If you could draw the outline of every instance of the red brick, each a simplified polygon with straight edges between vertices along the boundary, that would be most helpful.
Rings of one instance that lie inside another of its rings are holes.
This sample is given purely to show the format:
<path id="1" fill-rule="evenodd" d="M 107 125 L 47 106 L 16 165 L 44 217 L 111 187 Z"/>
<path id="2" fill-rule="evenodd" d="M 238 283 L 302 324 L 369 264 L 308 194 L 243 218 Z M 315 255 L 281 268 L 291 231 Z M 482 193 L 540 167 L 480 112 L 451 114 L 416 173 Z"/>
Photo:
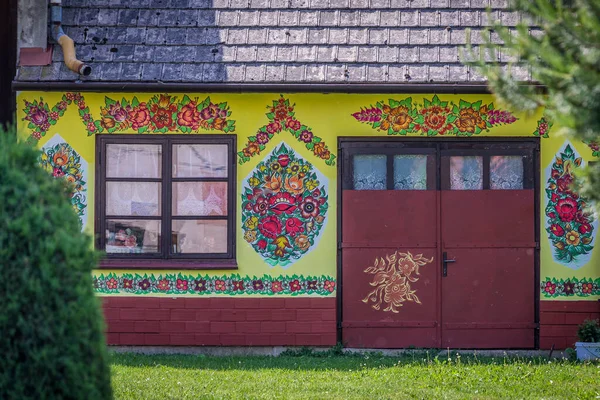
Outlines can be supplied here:
<path id="1" fill-rule="evenodd" d="M 172 309 L 171 312 L 170 319 L 173 321 L 194 321 L 196 317 L 196 312 L 195 310 L 187 309 Z"/>
<path id="2" fill-rule="evenodd" d="M 144 337 L 144 344 L 147 345 L 155 345 L 157 346 L 170 345 L 170 335 L 166 334 L 145 334 Z"/>
<path id="3" fill-rule="evenodd" d="M 322 313 L 322 321 L 336 321 L 337 319 L 336 310 L 334 309 L 330 310 L 323 310 Z"/>
<path id="4" fill-rule="evenodd" d="M 258 298 L 238 298 L 240 299 L 236 299 L 234 307 L 240 309 L 256 309 L 260 308 L 260 299 Z"/>
<path id="5" fill-rule="evenodd" d="M 247 334 L 260 333 L 261 331 L 261 322 L 237 322 L 235 323 L 236 327 L 236 332 L 239 333 Z"/>
<path id="6" fill-rule="evenodd" d="M 99 300 L 101 304 L 102 307 L 107 307 L 107 308 L 111 307 L 110 305 L 110 301 L 111 297 L 109 296 L 98 296 L 100 300 Z"/>
<path id="7" fill-rule="evenodd" d="M 286 332 L 291 333 L 309 333 L 312 331 L 311 327 L 311 323 L 307 322 L 286 322 Z"/>
<path id="8" fill-rule="evenodd" d="M 134 331 L 134 321 L 125 321 L 122 320 L 118 321 L 111 321 L 111 322 L 107 324 L 107 332 L 112 333 L 130 333 Z"/>
<path id="9" fill-rule="evenodd" d="M 207 346 L 219 346 L 221 343 L 220 335 L 216 334 L 196 334 L 195 337 L 196 345 Z"/>
<path id="10" fill-rule="evenodd" d="M 259 300 L 260 308 L 281 309 L 285 308 L 285 299 L 283 298 L 260 298 Z"/>
<path id="11" fill-rule="evenodd" d="M 246 319 L 246 310 L 232 310 L 226 309 L 221 311 L 221 320 L 224 321 L 245 321 Z"/>
<path id="12" fill-rule="evenodd" d="M 107 333 L 106 336 L 106 341 L 107 345 L 119 345 L 120 343 L 119 337 L 119 333 Z"/>
<path id="13" fill-rule="evenodd" d="M 199 322 L 193 321 L 195 322 L 186 322 L 186 332 L 193 333 L 208 333 L 210 330 L 210 322 L 206 321 Z"/>
<path id="14" fill-rule="evenodd" d="M 301 310 L 296 310 L 296 314 L 297 316 L 296 320 L 299 321 L 321 321 L 322 315 L 322 310 L 316 309 L 315 310 L 309 309 L 299 309 Z"/>
<path id="15" fill-rule="evenodd" d="M 330 298 L 311 298 L 310 300 L 311 308 L 313 309 L 317 308 L 322 309 L 335 309 L 336 307 L 336 300 L 335 296 Z"/>
<path id="16" fill-rule="evenodd" d="M 321 335 L 315 334 L 300 334 L 296 335 L 296 345 L 301 346 L 320 346 L 321 344 Z"/>
<path id="17" fill-rule="evenodd" d="M 111 297 L 108 303 L 113 308 L 138 308 L 138 298 L 136 297 Z"/>
<path id="18" fill-rule="evenodd" d="M 123 308 L 121 309 L 120 310 L 120 316 L 121 320 L 145 320 L 145 309 L 131 308 Z"/>
<path id="19" fill-rule="evenodd" d="M 152 308 L 160 308 L 161 306 L 161 299 L 156 297 L 136 297 L 135 300 L 136 307 L 149 309 Z"/>
<path id="20" fill-rule="evenodd" d="M 565 316 L 565 324 L 570 325 L 577 325 L 581 324 L 584 320 L 591 318 L 589 313 L 566 313 Z"/>
<path id="21" fill-rule="evenodd" d="M 161 331 L 160 326 L 160 322 L 158 321 L 136 321 L 134 327 L 135 332 L 154 333 L 162 332 Z"/>
<path id="22" fill-rule="evenodd" d="M 311 299 L 309 298 L 286 298 L 285 301 L 285 308 L 290 309 L 310 309 L 311 307 Z"/>
<path id="23" fill-rule="evenodd" d="M 160 298 L 160 307 L 161 309 L 170 308 L 185 308 L 185 304 L 186 298 Z"/>
<path id="24" fill-rule="evenodd" d="M 246 345 L 251 346 L 267 346 L 272 345 L 271 342 L 271 336 L 267 335 L 246 335 Z"/>
<path id="25" fill-rule="evenodd" d="M 335 333 L 328 333 L 330 334 L 325 334 L 321 335 L 321 345 L 326 346 L 332 346 L 336 345 L 337 339 L 337 334 Z"/>
<path id="26" fill-rule="evenodd" d="M 549 311 L 576 312 L 593 312 L 597 313 L 600 312 L 600 302 L 596 301 L 540 301 L 540 311 L 543 312 Z"/>
<path id="27" fill-rule="evenodd" d="M 206 309 L 210 307 L 210 299 L 208 298 L 185 298 L 184 300 L 185 308 L 204 309 Z"/>
<path id="28" fill-rule="evenodd" d="M 543 325 L 561 325 L 565 323 L 565 314 L 562 312 L 544 312 L 540 313 L 540 324 Z"/>
<path id="29" fill-rule="evenodd" d="M 173 345 L 177 345 L 190 346 L 197 345 L 197 341 L 194 334 L 170 334 L 170 344 Z"/>
<path id="30" fill-rule="evenodd" d="M 335 322 L 331 321 L 329 322 L 315 322 L 311 323 L 311 332 L 314 333 L 336 333 L 336 326 Z"/>
<path id="31" fill-rule="evenodd" d="M 103 308 L 103 313 L 105 320 L 119 320 L 120 318 L 120 309 L 116 308 Z"/>
<path id="32" fill-rule="evenodd" d="M 119 337 L 120 345 L 144 345 L 145 341 L 144 339 L 144 335 L 140 333 L 121 333 Z"/>
<path id="33" fill-rule="evenodd" d="M 222 319 L 222 311 L 224 310 L 212 309 L 207 309 L 200 311 L 196 311 L 196 320 L 201 321 L 221 321 Z"/>
<path id="34" fill-rule="evenodd" d="M 274 322 L 270 321 L 268 322 L 261 322 L 261 331 L 265 333 L 283 333 L 287 332 L 286 326 L 286 322 Z"/>
<path id="35" fill-rule="evenodd" d="M 271 313 L 271 320 L 276 321 L 295 321 L 297 318 L 297 310 L 284 309 L 280 309 L 278 310 L 272 310 Z"/>
<path id="36" fill-rule="evenodd" d="M 216 297 L 212 297 L 211 299 L 210 297 L 210 302 L 209 307 L 215 309 L 233 309 L 235 306 L 235 302 L 236 300 L 232 298 Z"/>
<path id="37" fill-rule="evenodd" d="M 282 335 L 276 334 L 274 335 L 270 335 L 270 344 L 276 346 L 292 346 L 296 345 L 296 335 L 288 334 Z"/>
<path id="38" fill-rule="evenodd" d="M 264 309 L 258 309 L 256 310 L 247 310 L 246 315 L 246 320 L 249 321 L 268 321 L 272 320 L 272 310 Z"/>
<path id="39" fill-rule="evenodd" d="M 577 330 L 577 326 L 573 325 L 545 325 L 540 327 L 540 337 L 571 337 L 575 335 Z"/>
<path id="40" fill-rule="evenodd" d="M 221 344 L 225 346 L 245 346 L 247 342 L 246 341 L 246 335 L 234 334 L 227 334 L 225 335 L 221 335 Z"/>
<path id="41" fill-rule="evenodd" d="M 171 310 L 169 309 L 147 309 L 144 314 L 146 320 L 157 321 L 168 321 L 170 320 L 170 316 Z"/>
<path id="42" fill-rule="evenodd" d="M 210 332 L 213 333 L 234 333 L 236 328 L 235 323 L 236 322 L 211 322 L 210 325 Z"/>
<path id="43" fill-rule="evenodd" d="M 186 329 L 186 322 L 180 321 L 160 321 L 160 332 L 167 333 L 185 333 Z"/>
<path id="44" fill-rule="evenodd" d="M 540 349 L 546 350 L 547 349 L 551 349 L 554 344 L 554 349 L 561 350 L 567 348 L 566 343 L 566 339 L 563 337 L 540 337 Z"/>

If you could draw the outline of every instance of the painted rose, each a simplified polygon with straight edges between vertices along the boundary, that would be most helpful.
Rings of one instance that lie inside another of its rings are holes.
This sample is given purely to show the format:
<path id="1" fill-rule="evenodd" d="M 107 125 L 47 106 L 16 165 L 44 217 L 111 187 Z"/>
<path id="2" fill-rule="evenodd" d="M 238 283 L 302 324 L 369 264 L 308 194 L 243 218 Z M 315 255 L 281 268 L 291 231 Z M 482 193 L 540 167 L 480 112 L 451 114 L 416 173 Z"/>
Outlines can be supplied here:
<path id="1" fill-rule="evenodd" d="M 266 129 L 268 133 L 273 134 L 280 132 L 282 130 L 282 126 L 279 121 L 274 121 L 266 126 Z"/>
<path id="2" fill-rule="evenodd" d="M 301 123 L 297 120 L 293 118 L 287 118 L 285 124 L 286 124 L 286 128 L 290 129 L 294 131 L 301 129 Z"/>
<path id="3" fill-rule="evenodd" d="M 282 226 L 281 222 L 278 217 L 274 216 L 268 216 L 260 221 L 258 229 L 266 238 L 274 239 L 280 234 L 282 230 Z"/>
<path id="4" fill-rule="evenodd" d="M 227 116 L 227 111 L 225 110 L 220 109 L 216 104 L 210 103 L 208 106 L 201 110 L 200 114 L 202 118 L 202 119 L 207 120 L 215 118 L 226 118 Z"/>
<path id="5" fill-rule="evenodd" d="M 557 187 L 559 192 L 568 193 L 570 193 L 570 189 L 573 182 L 573 176 L 570 174 L 565 174 L 556 180 Z"/>
<path id="6" fill-rule="evenodd" d="M 265 180 L 264 187 L 269 190 L 273 191 L 271 192 L 277 193 L 281 190 L 282 182 L 281 177 L 275 174 L 270 176 L 266 176 L 264 180 Z"/>
<path id="7" fill-rule="evenodd" d="M 408 113 L 408 108 L 404 106 L 400 106 L 393 108 L 387 105 L 383 105 L 383 113 L 387 115 L 385 119 L 381 122 L 381 129 L 386 131 L 391 128 L 393 132 L 398 132 L 405 129 L 408 129 L 413 119 Z"/>
<path id="8" fill-rule="evenodd" d="M 197 103 L 193 101 L 183 106 L 177 115 L 178 120 L 177 121 L 179 125 L 191 128 L 193 130 L 197 130 L 199 127 L 200 118 L 200 114 L 197 108 Z"/>
<path id="9" fill-rule="evenodd" d="M 302 251 L 307 251 L 310 246 L 311 245 L 309 239 L 306 235 L 301 234 L 296 237 L 294 241 L 296 246 Z"/>
<path id="10" fill-rule="evenodd" d="M 223 118 L 215 118 L 212 124 L 212 127 L 217 130 L 222 130 L 225 128 L 226 124 L 227 121 Z"/>
<path id="11" fill-rule="evenodd" d="M 398 261 L 398 268 L 401 273 L 405 276 L 408 277 L 414 272 L 417 267 L 417 264 L 412 259 L 408 258 L 404 258 L 399 260 Z"/>
<path id="12" fill-rule="evenodd" d="M 568 198 L 561 199 L 556 203 L 555 209 L 558 214 L 559 218 L 564 222 L 569 222 L 573 220 L 576 216 L 578 209 L 578 205 L 576 201 L 570 197 L 566 197 Z"/>
<path id="13" fill-rule="evenodd" d="M 269 140 L 269 135 L 265 132 L 264 132 L 261 131 L 256 134 L 256 139 L 257 143 L 262 144 L 266 144 Z"/>
<path id="14" fill-rule="evenodd" d="M 331 154 L 329 150 L 328 150 L 323 142 L 319 142 L 314 144 L 313 151 L 315 155 L 323 159 L 329 159 Z"/>
<path id="15" fill-rule="evenodd" d="M 40 102 L 38 107 L 34 106 L 31 107 L 27 116 L 25 119 L 30 121 L 34 124 L 40 126 L 44 124 L 48 121 L 48 115 L 46 111 L 43 106 L 43 102 Z"/>
<path id="16" fill-rule="evenodd" d="M 245 157 L 251 157 L 255 154 L 257 154 L 261 151 L 257 143 L 253 142 L 249 142 L 246 148 L 245 147 L 242 151 Z"/>
<path id="17" fill-rule="evenodd" d="M 262 250 L 266 249 L 267 245 L 267 244 L 266 240 L 262 239 L 257 242 L 257 247 Z"/>
<path id="18" fill-rule="evenodd" d="M 436 132 L 441 135 L 444 135 L 448 130 L 452 129 L 451 125 L 447 123 L 447 116 L 450 110 L 439 106 L 432 106 L 432 107 L 421 110 L 421 113 L 424 117 L 424 122 L 420 129 L 426 133 L 432 130 Z"/>
<path id="19" fill-rule="evenodd" d="M 292 237 L 295 237 L 298 233 L 302 233 L 304 229 L 303 227 L 303 223 L 299 219 L 292 217 L 287 220 L 285 225 L 285 229 L 286 233 Z"/>
<path id="20" fill-rule="evenodd" d="M 459 130 L 461 132 L 475 133 L 476 128 L 482 129 L 486 129 L 486 122 L 482 118 L 480 113 L 472 108 L 464 108 L 459 111 L 459 115 L 457 120 L 455 121 L 455 125 Z"/>
<path id="21" fill-rule="evenodd" d="M 113 117 L 117 122 L 123 122 L 127 119 L 128 115 L 128 111 L 127 109 L 122 107 L 119 101 L 115 103 L 110 105 L 107 111 L 109 115 Z"/>
<path id="22" fill-rule="evenodd" d="M 160 130 L 166 127 L 170 130 L 174 130 L 176 128 L 173 123 L 173 113 L 177 113 L 177 105 L 171 102 L 171 96 L 167 95 L 161 94 L 159 100 L 151 105 L 150 110 L 154 114 L 151 119 L 154 124 L 158 130 Z"/>
<path id="23" fill-rule="evenodd" d="M 407 285 L 406 278 L 395 272 L 390 279 L 388 284 L 386 284 L 384 291 L 384 301 L 394 306 L 399 307 L 404 300 L 409 290 Z"/>
<path id="24" fill-rule="evenodd" d="M 301 140 L 305 143 L 309 143 L 311 142 L 313 138 L 313 134 L 311 131 L 307 130 L 303 130 L 300 135 L 300 140 Z"/>
<path id="25" fill-rule="evenodd" d="M 592 225 L 588 223 L 585 223 L 579 226 L 578 230 L 580 234 L 584 235 L 592 231 L 593 230 L 593 226 Z"/>
<path id="26" fill-rule="evenodd" d="M 289 163 L 290 161 L 290 159 L 289 155 L 285 154 L 283 154 L 278 156 L 278 162 L 281 166 L 285 168 Z"/>
<path id="27" fill-rule="evenodd" d="M 552 224 L 550 228 L 550 231 L 556 236 L 563 236 L 565 232 L 563 228 L 560 225 L 556 224 Z"/>
<path id="28" fill-rule="evenodd" d="M 134 130 L 138 130 L 146 126 L 150 123 L 150 113 L 147 108 L 146 103 L 142 103 L 135 107 L 129 112 L 129 119 L 132 123 L 132 127 Z"/>
<path id="29" fill-rule="evenodd" d="M 292 177 L 287 177 L 285 180 L 284 188 L 289 192 L 295 195 L 297 195 L 303 192 L 304 190 L 303 184 L 303 180 L 297 176 L 290 176 Z"/>

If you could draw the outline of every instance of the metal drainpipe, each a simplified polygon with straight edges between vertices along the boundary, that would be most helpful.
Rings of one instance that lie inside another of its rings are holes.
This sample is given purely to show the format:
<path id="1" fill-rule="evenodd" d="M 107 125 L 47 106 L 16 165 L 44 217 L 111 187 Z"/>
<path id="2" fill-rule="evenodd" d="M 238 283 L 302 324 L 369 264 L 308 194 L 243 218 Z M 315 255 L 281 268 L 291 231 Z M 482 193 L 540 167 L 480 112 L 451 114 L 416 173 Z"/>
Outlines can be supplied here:
<path id="1" fill-rule="evenodd" d="M 52 36 L 62 48 L 63 52 L 63 57 L 65 65 L 71 70 L 81 75 L 86 76 L 90 75 L 92 70 L 90 66 L 81 61 L 76 58 L 74 42 L 69 36 L 65 34 L 61 26 L 62 20 L 62 5 L 61 0 L 50 0 L 51 12 L 51 26 Z"/>

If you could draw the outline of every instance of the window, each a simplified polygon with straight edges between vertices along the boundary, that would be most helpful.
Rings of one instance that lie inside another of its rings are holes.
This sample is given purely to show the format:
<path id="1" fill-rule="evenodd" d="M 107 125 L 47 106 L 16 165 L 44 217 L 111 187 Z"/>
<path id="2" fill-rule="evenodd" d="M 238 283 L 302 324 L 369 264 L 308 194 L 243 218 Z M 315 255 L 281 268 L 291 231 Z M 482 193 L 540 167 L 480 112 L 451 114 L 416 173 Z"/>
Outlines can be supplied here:
<path id="1" fill-rule="evenodd" d="M 230 268 L 234 265 L 235 249 L 235 151 L 236 147 L 235 136 L 211 135 L 194 136 L 184 135 L 149 136 L 131 135 L 97 135 L 96 231 L 99 248 L 106 251 L 106 266 L 178 267 L 219 268 Z"/>

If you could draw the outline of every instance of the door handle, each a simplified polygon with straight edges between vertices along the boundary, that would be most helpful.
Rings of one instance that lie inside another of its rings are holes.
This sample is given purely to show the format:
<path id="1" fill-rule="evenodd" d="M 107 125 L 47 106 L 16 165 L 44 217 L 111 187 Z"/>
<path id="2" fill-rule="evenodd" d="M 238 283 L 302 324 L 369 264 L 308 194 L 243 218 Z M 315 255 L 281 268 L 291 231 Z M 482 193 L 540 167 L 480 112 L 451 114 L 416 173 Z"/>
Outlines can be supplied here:
<path id="1" fill-rule="evenodd" d="M 443 261 L 442 269 L 442 273 L 443 277 L 447 277 L 447 264 L 456 262 L 456 260 L 454 259 L 448 259 L 447 256 L 447 252 L 443 252 L 443 258 L 442 263 Z"/>

